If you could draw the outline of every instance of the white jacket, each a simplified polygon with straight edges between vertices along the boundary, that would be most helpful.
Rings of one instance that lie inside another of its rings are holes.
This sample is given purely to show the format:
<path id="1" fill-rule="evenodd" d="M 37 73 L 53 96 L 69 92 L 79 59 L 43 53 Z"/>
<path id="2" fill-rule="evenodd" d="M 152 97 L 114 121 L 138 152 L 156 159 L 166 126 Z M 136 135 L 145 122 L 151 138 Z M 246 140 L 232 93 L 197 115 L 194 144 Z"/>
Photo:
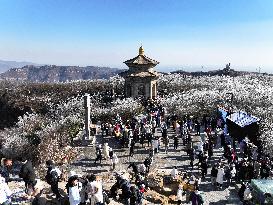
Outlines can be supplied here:
<path id="1" fill-rule="evenodd" d="M 174 178 L 176 178 L 178 174 L 178 170 L 174 168 L 173 168 L 171 172 L 171 176 Z"/>
<path id="2" fill-rule="evenodd" d="M 218 168 L 217 179 L 216 177 L 216 182 L 220 184 L 223 184 L 224 170 L 223 168 Z"/>
<path id="3" fill-rule="evenodd" d="M 77 186 L 72 186 L 74 187 L 69 187 L 69 201 L 70 205 L 76 205 L 80 204 L 81 200 L 79 187 Z"/>
<path id="4" fill-rule="evenodd" d="M 114 153 L 113 155 L 112 164 L 118 164 L 119 161 L 117 155 Z"/>
<path id="5" fill-rule="evenodd" d="M 177 200 L 181 200 L 182 201 L 183 194 L 183 190 L 179 188 L 177 192 Z"/>
<path id="6" fill-rule="evenodd" d="M 109 157 L 109 150 L 110 146 L 109 148 L 108 143 L 105 143 L 103 147 L 103 153 L 105 158 L 108 159 Z"/>
<path id="7" fill-rule="evenodd" d="M 95 205 L 98 202 L 103 203 L 103 194 L 102 183 L 99 181 L 94 181 L 90 183 L 92 191 L 91 204 L 91 205 Z"/>
<path id="8" fill-rule="evenodd" d="M 0 177 L 0 204 L 4 203 L 4 202 L 8 201 L 9 196 L 10 197 L 12 193 L 8 186 L 5 182 L 5 179 L 2 177 Z"/>
<path id="9" fill-rule="evenodd" d="M 154 139 L 152 142 L 153 146 L 154 149 L 158 149 L 159 143 L 158 144 L 158 139 Z"/>
<path id="10" fill-rule="evenodd" d="M 252 199 L 252 195 L 250 189 L 248 188 L 246 188 L 244 192 L 244 200 L 247 201 Z"/>

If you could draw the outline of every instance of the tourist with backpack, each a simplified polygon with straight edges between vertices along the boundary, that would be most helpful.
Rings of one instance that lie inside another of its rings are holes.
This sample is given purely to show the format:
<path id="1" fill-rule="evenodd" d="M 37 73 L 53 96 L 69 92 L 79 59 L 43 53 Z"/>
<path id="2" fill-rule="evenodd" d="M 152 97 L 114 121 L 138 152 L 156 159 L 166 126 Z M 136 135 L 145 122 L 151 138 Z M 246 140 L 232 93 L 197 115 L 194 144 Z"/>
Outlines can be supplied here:
<path id="1" fill-rule="evenodd" d="M 47 162 L 46 160 L 47 172 L 47 173 L 45 177 L 46 179 L 46 181 L 51 187 L 52 192 L 55 194 L 57 199 L 60 199 L 61 197 L 61 195 L 59 191 L 58 184 L 59 181 L 61 176 L 61 172 L 54 164 L 52 160 L 48 160 Z"/>

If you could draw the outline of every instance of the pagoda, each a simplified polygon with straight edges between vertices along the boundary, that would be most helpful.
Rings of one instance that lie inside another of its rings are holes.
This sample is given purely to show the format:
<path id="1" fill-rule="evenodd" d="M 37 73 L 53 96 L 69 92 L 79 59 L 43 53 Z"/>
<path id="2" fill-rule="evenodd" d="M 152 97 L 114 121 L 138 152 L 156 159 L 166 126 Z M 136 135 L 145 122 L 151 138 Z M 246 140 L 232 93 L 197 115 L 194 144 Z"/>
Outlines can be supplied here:
<path id="1" fill-rule="evenodd" d="M 144 50 L 142 46 L 139 49 L 139 55 L 134 58 L 131 59 L 124 62 L 129 68 L 129 70 L 123 73 L 122 72 L 122 76 L 125 78 L 125 96 L 128 97 L 138 98 L 139 97 L 143 97 L 147 99 L 155 98 L 157 94 L 157 82 L 159 75 L 154 69 L 154 67 L 160 63 L 144 55 Z"/>

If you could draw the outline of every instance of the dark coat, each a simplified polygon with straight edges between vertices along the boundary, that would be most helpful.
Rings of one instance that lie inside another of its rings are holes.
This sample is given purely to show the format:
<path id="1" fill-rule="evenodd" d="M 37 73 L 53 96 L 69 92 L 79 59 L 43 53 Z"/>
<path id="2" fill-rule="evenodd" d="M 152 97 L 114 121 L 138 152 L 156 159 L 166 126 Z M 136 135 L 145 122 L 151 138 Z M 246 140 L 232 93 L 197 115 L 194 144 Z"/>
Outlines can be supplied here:
<path id="1" fill-rule="evenodd" d="M 19 175 L 20 178 L 23 178 L 23 180 L 26 184 L 31 185 L 35 185 L 36 181 L 35 179 L 36 177 L 34 169 L 31 162 L 29 161 L 26 162 L 26 163 L 22 165 Z"/>

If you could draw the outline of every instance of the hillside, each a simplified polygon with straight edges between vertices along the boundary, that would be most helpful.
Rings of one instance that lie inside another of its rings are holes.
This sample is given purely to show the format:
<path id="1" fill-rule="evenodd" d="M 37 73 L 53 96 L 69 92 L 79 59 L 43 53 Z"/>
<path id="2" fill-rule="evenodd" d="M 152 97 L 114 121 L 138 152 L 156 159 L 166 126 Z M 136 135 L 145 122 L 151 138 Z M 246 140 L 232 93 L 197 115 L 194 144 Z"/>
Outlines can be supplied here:
<path id="1" fill-rule="evenodd" d="M 101 79 L 107 79 L 121 72 L 121 70 L 115 68 L 103 67 L 89 66 L 85 67 L 73 66 L 61 66 L 51 65 L 37 66 L 30 65 L 20 68 L 13 68 L 9 70 L 4 73 L 0 74 L 0 78 L 5 79 L 10 79 L 23 81 L 38 82 L 65 82 L 78 80 Z"/>
<path id="2" fill-rule="evenodd" d="M 27 65 L 39 65 L 34 63 L 28 62 L 22 62 L 12 61 L 8 61 L 0 60 L 0 73 L 5 72 L 12 68 L 20 68 Z"/>

